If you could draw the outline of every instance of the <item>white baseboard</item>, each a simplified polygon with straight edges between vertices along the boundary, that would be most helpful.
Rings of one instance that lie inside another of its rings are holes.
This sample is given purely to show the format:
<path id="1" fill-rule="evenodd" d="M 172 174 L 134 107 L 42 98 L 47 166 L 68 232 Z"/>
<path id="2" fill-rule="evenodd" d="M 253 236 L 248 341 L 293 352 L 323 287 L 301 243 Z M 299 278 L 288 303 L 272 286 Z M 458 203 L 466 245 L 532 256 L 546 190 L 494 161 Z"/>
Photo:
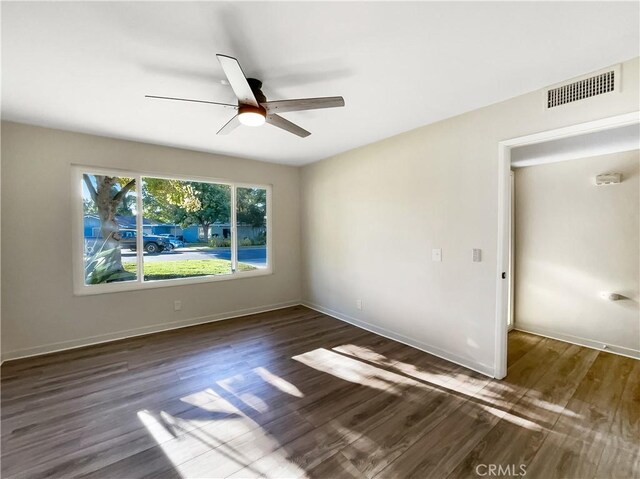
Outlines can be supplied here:
<path id="1" fill-rule="evenodd" d="M 371 324 L 344 314 L 307 301 L 302 301 L 302 305 L 327 315 L 355 326 L 404 344 L 475 371 L 490 377 L 494 377 L 494 367 L 489 365 L 473 361 L 429 344 L 424 343 L 379 326 Z"/>
<path id="2" fill-rule="evenodd" d="M 85 338 L 54 343 L 30 348 L 26 348 L 2 353 L 2 362 L 73 349 L 125 339 L 148 334 L 171 330 L 202 324 L 230 319 L 253 314 L 276 310 L 299 305 L 302 304 L 300 300 L 291 301 L 238 310 L 165 323 L 111 333 L 93 336 Z"/>
<path id="3" fill-rule="evenodd" d="M 640 351 L 625 347 L 615 345 L 607 344 L 605 349 L 602 344 L 604 343 L 589 339 L 548 330 L 544 328 L 540 328 L 534 325 L 527 324 L 523 324 L 516 322 L 514 329 L 520 331 L 545 337 L 573 344 L 624 356 L 636 359 L 640 359 Z"/>

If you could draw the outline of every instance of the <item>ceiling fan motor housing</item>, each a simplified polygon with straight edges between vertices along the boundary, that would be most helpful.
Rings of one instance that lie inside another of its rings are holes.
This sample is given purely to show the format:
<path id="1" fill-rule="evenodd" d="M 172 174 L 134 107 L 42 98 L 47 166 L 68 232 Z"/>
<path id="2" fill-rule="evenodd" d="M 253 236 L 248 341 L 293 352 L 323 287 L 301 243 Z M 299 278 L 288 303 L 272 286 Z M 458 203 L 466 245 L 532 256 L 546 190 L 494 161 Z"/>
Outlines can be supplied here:
<path id="1" fill-rule="evenodd" d="M 256 113 L 266 117 L 266 110 L 261 106 L 256 107 L 251 105 L 243 104 L 239 104 L 238 113 L 239 115 L 247 113 Z"/>
<path id="2" fill-rule="evenodd" d="M 247 81 L 258 103 L 262 103 L 266 102 L 266 97 L 262 91 L 262 81 L 254 78 L 247 78 Z"/>
<path id="3" fill-rule="evenodd" d="M 266 98 L 261 89 L 262 85 L 262 81 L 252 78 L 248 78 L 247 81 L 258 104 L 257 106 L 252 105 L 239 102 L 238 105 L 238 117 L 241 123 L 250 126 L 258 126 L 264 123 L 267 115 L 266 109 L 259 104 L 266 102 Z"/>

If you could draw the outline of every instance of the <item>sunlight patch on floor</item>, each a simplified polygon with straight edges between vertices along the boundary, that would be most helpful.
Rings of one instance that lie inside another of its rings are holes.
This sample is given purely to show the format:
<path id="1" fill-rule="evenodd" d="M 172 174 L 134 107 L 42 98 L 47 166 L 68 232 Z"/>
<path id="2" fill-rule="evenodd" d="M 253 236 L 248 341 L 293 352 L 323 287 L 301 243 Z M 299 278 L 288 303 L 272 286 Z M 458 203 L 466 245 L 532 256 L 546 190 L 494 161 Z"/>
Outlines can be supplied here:
<path id="1" fill-rule="evenodd" d="M 315 369 L 332 375 L 343 380 L 384 391 L 397 395 L 405 393 L 411 388 L 426 389 L 426 385 L 407 377 L 347 356 L 323 348 L 319 348 L 300 355 L 294 356 L 293 359 Z"/>
<path id="2" fill-rule="evenodd" d="M 347 344 L 332 348 L 334 351 L 342 353 L 358 359 L 362 359 L 376 364 L 390 366 L 394 363 L 392 360 L 368 347 L 365 347 L 351 344 Z"/>
<path id="3" fill-rule="evenodd" d="M 217 385 L 233 396 L 251 409 L 259 413 L 265 413 L 270 409 L 268 404 L 258 396 L 246 390 L 247 385 L 253 384 L 250 379 L 246 378 L 244 374 L 240 374 L 217 382 Z"/>
<path id="4" fill-rule="evenodd" d="M 430 369 L 422 368 L 410 363 L 391 359 L 366 347 L 349 344 L 333 348 L 333 350 L 356 359 L 374 363 L 403 375 L 434 387 L 446 392 L 462 395 L 473 395 L 490 379 L 483 377 L 475 377 L 474 373 L 452 364 L 449 368 L 437 363 L 430 365 Z"/>
<path id="5" fill-rule="evenodd" d="M 290 477 L 297 477 L 305 473 L 289 460 L 288 454 L 276 438 L 260 427 L 254 427 L 253 429 L 224 442 L 217 447 L 199 455 L 190 461 L 177 464 L 175 468 L 183 478 L 194 479 L 229 477 L 271 477 L 275 478 Z"/>
<path id="6" fill-rule="evenodd" d="M 183 402 L 196 406 L 202 406 L 208 403 L 222 399 L 221 396 L 214 391 L 210 388 L 209 388 L 184 396 L 179 399 Z"/>
<path id="7" fill-rule="evenodd" d="M 444 371 L 434 366 L 435 371 L 430 371 L 423 368 L 420 368 L 408 363 L 398 361 L 393 364 L 393 368 L 404 374 L 420 380 L 429 382 L 440 386 L 444 386 L 444 384 L 450 382 L 452 378 L 451 372 Z"/>
<path id="8" fill-rule="evenodd" d="M 522 410 L 525 412 L 530 412 L 535 409 L 542 409 L 547 411 L 565 416 L 577 418 L 581 417 L 580 415 L 568 409 L 563 405 L 555 404 L 545 400 L 526 395 L 516 406 L 517 408 Z"/>
<path id="9" fill-rule="evenodd" d="M 512 412 L 504 412 L 502 410 L 500 414 L 493 413 L 500 416 L 503 420 L 507 421 L 516 426 L 526 429 L 534 431 L 541 431 L 545 429 L 536 422 L 527 418 L 521 416 Z M 490 408 L 484 408 L 489 411 Z"/>
<path id="10" fill-rule="evenodd" d="M 282 378 L 272 373 L 267 369 L 263 367 L 258 367 L 253 370 L 256 374 L 266 382 L 283 392 L 290 395 L 301 398 L 305 396 L 296 386 Z"/>
<path id="11" fill-rule="evenodd" d="M 164 454 L 173 466 L 175 466 L 209 450 L 212 447 L 219 445 L 208 441 L 202 437 L 197 428 L 188 431 L 186 430 L 181 431 L 179 435 L 173 435 L 158 416 L 148 411 L 144 410 L 138 412 L 138 417 L 147 429 L 147 430 L 161 448 Z"/>
<path id="12" fill-rule="evenodd" d="M 294 385 L 263 367 L 258 367 L 247 373 L 236 375 L 217 381 L 214 386 L 183 396 L 179 401 L 190 406 L 173 415 L 165 411 L 153 412 L 145 409 L 138 412 L 137 416 L 178 473 L 185 478 L 224 477 L 243 469 L 250 476 L 271 476 L 271 470 L 254 469 L 250 464 L 266 455 L 281 454 L 279 442 L 261 427 L 257 420 L 272 409 L 259 395 L 265 385 L 296 398 L 304 397 L 303 393 Z M 278 471 L 291 471 L 297 466 L 285 464 L 286 456 L 278 460 Z"/>
<path id="13" fill-rule="evenodd" d="M 280 479 L 307 477 L 305 470 L 294 462 L 289 459 L 287 451 L 283 448 L 278 450 L 273 453 L 263 457 L 254 463 L 243 469 L 229 476 L 228 479 L 249 479 L 257 478 Z"/>
<path id="14" fill-rule="evenodd" d="M 377 352 L 371 348 L 351 344 L 347 344 L 332 348 L 336 352 L 353 357 L 355 359 L 363 360 L 372 363 L 394 370 L 406 376 L 441 386 L 452 379 L 452 370 L 444 368 L 437 364 L 432 365 L 431 371 L 403 361 L 391 359 Z"/>
<path id="15" fill-rule="evenodd" d="M 176 470 L 183 478 L 228 477 L 304 477 L 308 464 L 302 464 L 314 458 L 296 457 L 288 447 L 282 447 L 276 438 L 262 428 L 267 413 L 271 416 L 274 402 L 266 399 L 275 393 L 280 407 L 281 392 L 292 398 L 303 398 L 305 394 L 294 384 L 263 366 L 216 381 L 211 387 L 182 397 L 181 402 L 193 405 L 192 409 L 178 415 L 171 415 L 163 411 L 156 414 L 143 409 L 138 416 Z M 456 395 L 464 399 L 468 399 L 495 416 L 503 417 L 519 427 L 535 430 L 541 429 L 535 420 L 506 412 L 502 404 L 512 385 L 491 383 L 485 389 L 486 382 L 469 372 L 437 363 L 433 363 L 433 371 L 412 364 L 391 359 L 366 347 L 348 344 L 331 349 L 318 348 L 293 357 L 295 361 L 339 379 L 409 399 L 412 395 L 423 399 L 426 391 Z M 332 425 L 338 435 L 354 434 L 339 423 Z"/>
<path id="16" fill-rule="evenodd" d="M 137 413 L 138 418 L 161 449 L 168 460 L 182 477 L 202 478 L 207 477 L 218 477 L 223 472 L 230 474 L 249 465 L 255 458 L 234 449 L 234 441 L 243 444 L 239 439 L 250 433 L 252 439 L 262 437 L 259 425 L 254 421 L 229 404 L 226 410 L 216 410 L 215 405 L 225 403 L 224 399 L 202 405 L 207 408 L 197 408 L 188 415 L 194 419 L 185 420 L 162 411 L 155 413 L 144 409 Z M 247 438 L 244 438 L 245 452 L 249 451 L 257 445 L 252 440 L 247 448 Z M 280 446 L 276 443 L 270 444 L 269 452 Z M 190 395 L 190 400 L 195 396 Z"/>

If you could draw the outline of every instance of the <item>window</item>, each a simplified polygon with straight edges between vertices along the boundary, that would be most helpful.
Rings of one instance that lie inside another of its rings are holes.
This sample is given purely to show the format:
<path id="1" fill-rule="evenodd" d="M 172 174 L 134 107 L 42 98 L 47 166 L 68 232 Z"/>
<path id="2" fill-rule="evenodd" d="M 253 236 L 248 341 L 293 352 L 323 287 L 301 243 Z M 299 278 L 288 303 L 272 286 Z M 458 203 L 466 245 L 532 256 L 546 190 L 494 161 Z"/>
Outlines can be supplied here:
<path id="1" fill-rule="evenodd" d="M 263 185 L 234 184 L 229 182 L 136 174 L 114 170 L 74 167 L 74 182 L 77 188 L 77 212 L 74 231 L 74 282 L 76 294 L 87 294 L 236 278 L 270 273 L 269 210 L 271 188 Z"/>
<path id="2" fill-rule="evenodd" d="M 244 268 L 252 268 L 263 269 L 267 267 L 266 245 L 267 241 L 267 190 L 263 188 L 255 188 L 237 187 L 236 192 L 236 228 L 238 239 L 238 262 Z"/>

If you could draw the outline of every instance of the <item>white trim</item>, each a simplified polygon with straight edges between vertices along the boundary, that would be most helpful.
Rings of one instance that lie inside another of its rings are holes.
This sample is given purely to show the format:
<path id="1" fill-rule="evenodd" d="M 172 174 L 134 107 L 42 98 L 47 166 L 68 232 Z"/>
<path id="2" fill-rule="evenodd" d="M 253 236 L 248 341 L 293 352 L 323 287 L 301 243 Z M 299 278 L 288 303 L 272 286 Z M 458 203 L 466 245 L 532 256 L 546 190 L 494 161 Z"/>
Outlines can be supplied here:
<path id="1" fill-rule="evenodd" d="M 142 177 L 138 174 L 135 178 L 136 192 L 136 268 L 136 281 L 139 285 L 143 283 L 144 269 L 144 227 L 143 220 L 144 216 L 143 212 L 142 191 Z M 84 214 L 83 216 L 83 222 L 84 220 Z"/>
<path id="2" fill-rule="evenodd" d="M 599 131 L 631 125 L 640 122 L 640 110 L 628 113 L 601 119 L 551 130 L 544 131 L 532 134 L 501 141 L 499 144 L 508 147 L 522 146 L 532 144 L 589 133 Z"/>
<path id="3" fill-rule="evenodd" d="M 640 359 L 640 350 L 610 344 L 606 344 L 606 348 L 603 347 L 603 343 L 590 339 L 551 331 L 544 328 L 540 328 L 534 325 L 522 325 L 519 323 L 515 329 L 523 332 L 537 335 L 560 341 L 577 345 L 610 353 L 628 357 L 635 359 Z"/>
<path id="4" fill-rule="evenodd" d="M 231 185 L 231 192 L 230 190 L 231 197 L 230 201 L 231 201 L 230 227 L 231 233 L 231 267 L 232 273 L 236 273 L 238 269 L 238 258 L 237 260 L 238 253 L 237 248 L 238 244 L 237 229 L 237 188 L 235 185 Z"/>
<path id="5" fill-rule="evenodd" d="M 228 179 L 211 177 L 196 175 L 187 175 L 162 173 L 151 170 L 132 170 L 118 167 L 114 168 L 96 166 L 79 163 L 72 163 L 71 168 L 78 168 L 90 174 L 94 173 L 107 175 L 114 172 L 119 173 L 126 177 L 149 177 L 158 179 L 175 180 L 190 181 L 221 184 L 230 186 L 234 184 L 238 186 L 245 186 L 246 184 L 240 181 L 236 181 Z"/>
<path id="6" fill-rule="evenodd" d="M 459 365 L 490 377 L 494 377 L 493 374 L 494 370 L 493 366 L 474 361 L 426 343 L 413 339 L 379 326 L 354 318 L 350 316 L 310 302 L 302 300 L 302 305 L 314 310 L 373 333 L 401 343 Z"/>
<path id="7" fill-rule="evenodd" d="M 87 285 L 82 289 L 78 291 L 74 290 L 74 295 L 79 296 L 86 296 L 100 294 L 105 294 L 141 290 L 197 284 L 243 279 L 247 278 L 272 275 L 272 271 L 268 268 L 239 272 L 235 274 L 225 274 L 187 278 L 183 278 L 156 280 L 148 280 L 143 282 L 133 281 L 103 284 Z"/>
<path id="8" fill-rule="evenodd" d="M 277 310 L 300 305 L 300 300 L 285 302 L 238 310 L 165 323 L 153 325 L 79 339 L 59 342 L 35 347 L 16 350 L 2 354 L 2 362 L 19 359 L 95 345 L 176 329 L 241 317 L 254 314 Z"/>
<path id="9" fill-rule="evenodd" d="M 587 133 L 621 127 L 640 123 L 640 110 L 629 113 L 533 134 L 502 141 L 498 143 L 498 222 L 496 299 L 495 344 L 495 367 L 494 376 L 499 379 L 505 378 L 507 370 L 507 335 L 508 293 L 506 289 L 509 283 L 501 278 L 501 273 L 508 269 L 508 248 L 510 232 L 509 226 L 511 203 L 510 175 L 511 165 L 511 149 L 517 146 L 521 146 L 574 136 Z"/>
<path id="10" fill-rule="evenodd" d="M 78 288 L 79 278 L 84 278 L 84 261 L 83 256 L 85 244 L 84 237 L 84 215 L 82 193 L 82 174 L 81 170 L 73 167 L 70 168 L 71 179 L 70 194 L 70 208 L 72 219 L 71 235 L 72 277 L 72 286 L 75 295 Z"/>
<path id="11" fill-rule="evenodd" d="M 509 282 L 502 277 L 503 272 L 507 273 L 509 265 L 509 255 L 511 203 L 510 196 L 511 187 L 510 178 L 510 147 L 506 146 L 504 142 L 500 142 L 498 154 L 498 227 L 497 250 L 497 260 L 496 309 L 495 337 L 494 366 L 494 378 L 503 379 L 507 373 L 508 310 L 509 299 L 508 294 Z"/>
<path id="12" fill-rule="evenodd" d="M 271 204 L 272 186 L 268 184 L 260 184 L 239 182 L 194 176 L 157 174 L 152 172 L 142 172 L 116 168 L 105 168 L 75 164 L 71 164 L 71 182 L 72 242 L 73 292 L 75 296 L 82 296 L 148 289 L 223 281 L 262 276 L 273 274 L 271 233 L 272 229 L 272 217 Z M 230 187 L 231 201 L 230 227 L 232 236 L 231 257 L 232 272 L 228 274 L 159 280 L 144 281 L 143 236 L 137 233 L 137 278 L 131 281 L 89 285 L 85 284 L 83 252 L 84 252 L 84 213 L 82 205 L 82 177 L 85 173 L 89 174 L 116 175 L 136 178 L 136 230 L 142 232 L 143 227 L 142 190 L 142 178 L 174 179 L 226 185 Z M 267 224 L 266 267 L 248 271 L 237 271 L 237 227 L 235 219 L 237 214 L 236 191 L 237 187 L 262 189 L 266 190 L 267 212 Z"/>
<path id="13" fill-rule="evenodd" d="M 273 189 L 272 185 L 267 185 L 267 206 L 266 210 L 267 216 L 266 226 L 267 228 L 266 234 L 267 248 L 266 252 L 267 254 L 266 261 L 269 268 L 272 273 L 274 272 L 274 265 L 272 260 L 273 256 L 273 231 L 271 215 L 274 210 L 273 207 Z"/>
<path id="14" fill-rule="evenodd" d="M 515 174 L 513 170 L 510 170 L 511 197 L 510 202 L 511 207 L 510 214 L 510 225 L 509 264 L 509 270 L 507 279 L 509 283 L 508 319 L 508 331 L 514 330 L 515 318 L 514 312 L 515 300 L 515 284 L 514 280 L 515 276 L 515 230 L 514 226 L 515 222 Z"/>

